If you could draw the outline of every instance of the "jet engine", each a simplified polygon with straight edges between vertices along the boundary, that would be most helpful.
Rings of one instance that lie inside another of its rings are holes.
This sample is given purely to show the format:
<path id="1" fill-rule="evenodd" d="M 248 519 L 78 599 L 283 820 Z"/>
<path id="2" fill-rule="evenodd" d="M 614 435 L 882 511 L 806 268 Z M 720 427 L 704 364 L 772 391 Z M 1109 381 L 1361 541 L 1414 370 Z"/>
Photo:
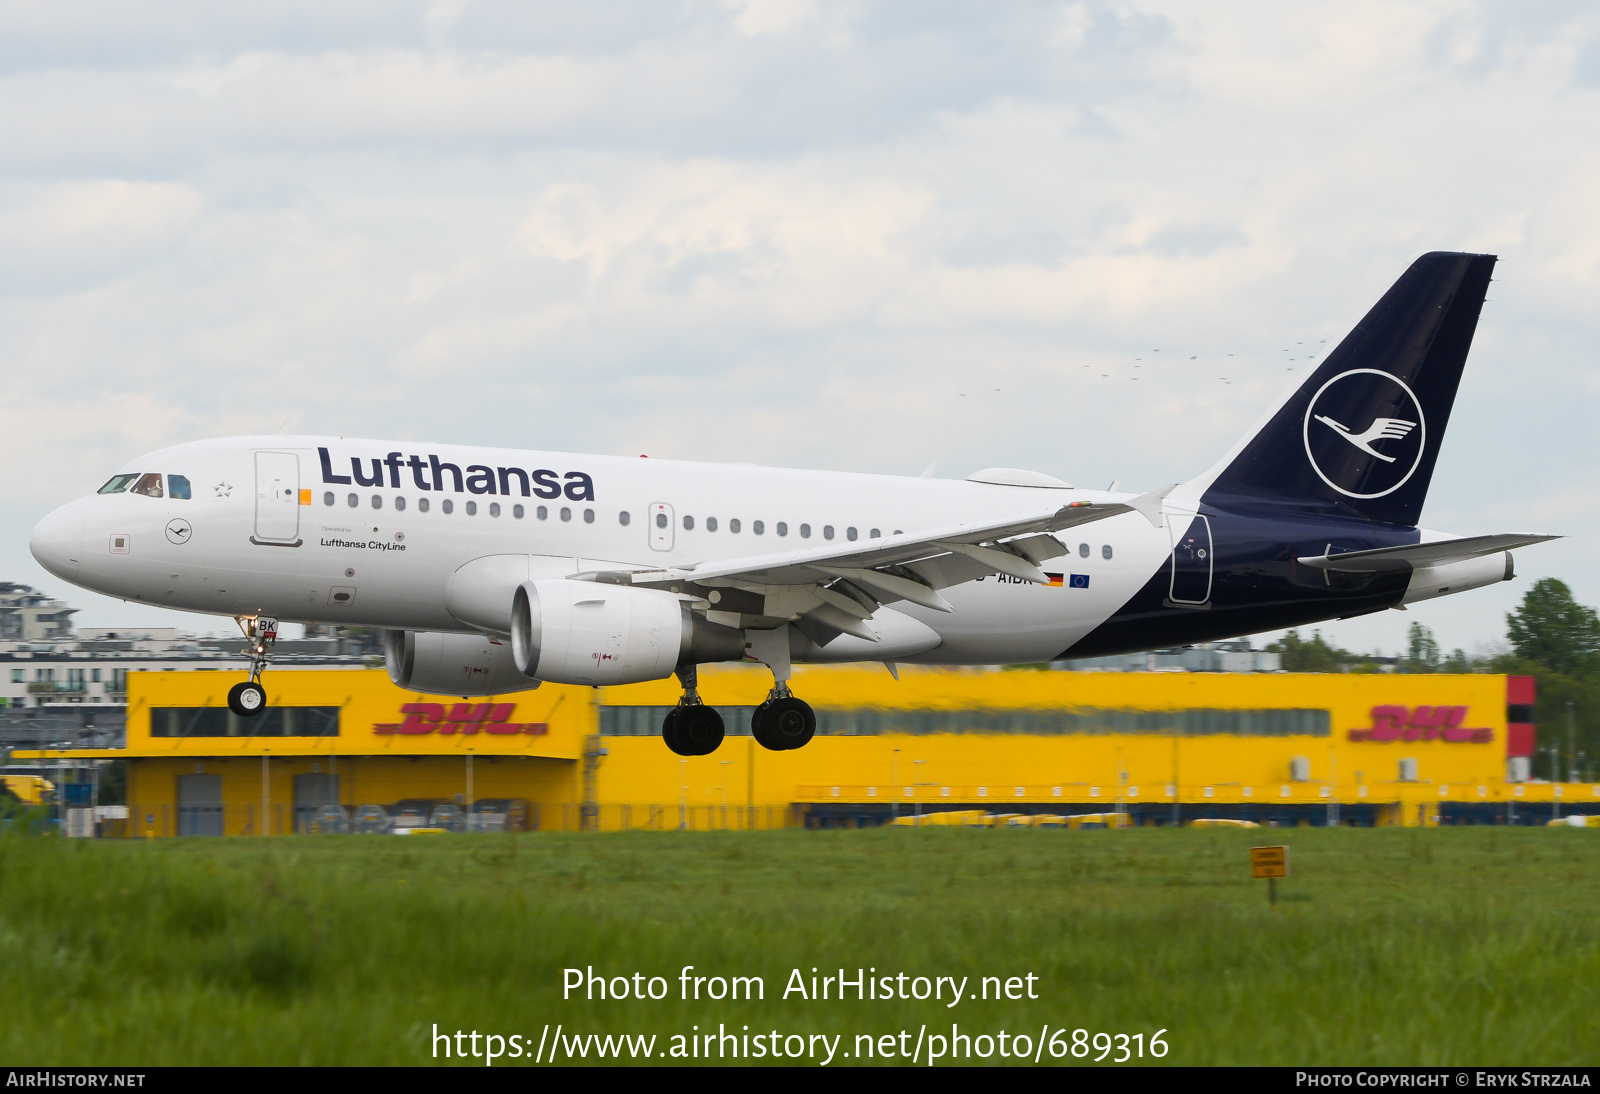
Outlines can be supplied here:
<path id="1" fill-rule="evenodd" d="M 431 694 L 468 697 L 494 695 L 535 689 L 540 683 L 519 672 L 513 660 L 510 643 L 476 634 L 385 630 L 384 635 L 385 664 L 391 679 L 400 688 Z"/>
<path id="2" fill-rule="evenodd" d="M 527 676 L 543 681 L 587 685 L 625 684 L 665 678 L 681 665 L 742 659 L 744 649 L 743 632 L 695 617 L 686 602 L 667 592 L 604 583 L 555 579 L 523 582 L 515 591 L 512 610 L 511 647 L 515 667 Z"/>

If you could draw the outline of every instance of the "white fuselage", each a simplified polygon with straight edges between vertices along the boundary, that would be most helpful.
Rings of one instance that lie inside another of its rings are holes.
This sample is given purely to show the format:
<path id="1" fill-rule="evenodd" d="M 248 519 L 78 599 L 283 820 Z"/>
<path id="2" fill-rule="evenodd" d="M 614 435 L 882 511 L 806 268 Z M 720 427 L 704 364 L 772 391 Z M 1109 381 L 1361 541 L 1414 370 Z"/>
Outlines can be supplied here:
<path id="1" fill-rule="evenodd" d="M 335 438 L 265 436 L 211 440 L 165 448 L 125 465 L 125 474 L 162 476 L 163 497 L 124 491 L 81 498 L 49 517 L 34 534 L 34 554 L 55 574 L 79 585 L 126 599 L 196 612 L 427 631 L 469 631 L 447 608 L 445 585 L 460 567 L 484 556 L 529 555 L 533 572 L 552 577 L 592 570 L 685 566 L 922 529 L 1025 515 L 1076 501 L 1108 502 L 1129 497 L 1097 491 L 574 454 Z M 1020 663 L 1052 659 L 1110 616 L 1167 563 L 1173 548 L 1168 529 L 1129 512 L 1057 535 L 1070 552 L 1043 565 L 1065 577 L 1060 585 L 1036 585 L 998 575 L 948 588 L 949 615 L 900 601 L 893 609 L 938 631 L 937 647 L 897 659 L 952 664 Z M 190 498 L 171 497 L 170 476 L 188 479 Z M 1182 491 L 1168 499 L 1169 509 L 1184 510 Z"/>

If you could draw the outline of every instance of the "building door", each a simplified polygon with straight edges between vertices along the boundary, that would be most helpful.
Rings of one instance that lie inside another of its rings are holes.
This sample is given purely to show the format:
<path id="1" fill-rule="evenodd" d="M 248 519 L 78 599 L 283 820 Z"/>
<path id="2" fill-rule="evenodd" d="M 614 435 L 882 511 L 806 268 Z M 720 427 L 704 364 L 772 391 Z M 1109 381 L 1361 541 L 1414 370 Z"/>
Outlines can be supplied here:
<path id="1" fill-rule="evenodd" d="M 297 833 L 306 833 L 318 809 L 325 805 L 339 804 L 339 787 L 337 774 L 295 774 L 293 782 L 295 829 Z"/>
<path id="2" fill-rule="evenodd" d="M 300 502 L 300 490 L 297 454 L 284 452 L 256 452 L 255 456 L 256 474 L 256 505 L 254 542 L 287 545 L 298 545 L 298 526 Z"/>
<path id="3" fill-rule="evenodd" d="M 187 774 L 178 777 L 178 836 L 221 836 L 223 831 L 222 781 L 220 775 L 202 774 Z"/>
<path id="4" fill-rule="evenodd" d="M 1213 573 L 1213 556 L 1211 532 L 1208 518 L 1198 515 L 1185 525 L 1181 514 L 1168 513 L 1168 520 L 1173 536 L 1172 571 L 1169 597 L 1174 604 L 1200 605 L 1208 603 Z"/>
<path id="5" fill-rule="evenodd" d="M 658 551 L 669 551 L 673 549 L 675 532 L 674 523 L 675 519 L 673 507 L 665 503 L 653 503 L 648 510 L 649 541 L 651 548 Z"/>

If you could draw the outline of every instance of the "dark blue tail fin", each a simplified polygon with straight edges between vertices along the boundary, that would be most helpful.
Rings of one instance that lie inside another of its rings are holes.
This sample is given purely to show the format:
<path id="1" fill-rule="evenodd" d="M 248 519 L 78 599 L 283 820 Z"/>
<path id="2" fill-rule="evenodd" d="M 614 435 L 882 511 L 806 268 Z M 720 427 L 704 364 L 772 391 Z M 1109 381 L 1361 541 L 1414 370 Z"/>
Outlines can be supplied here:
<path id="1" fill-rule="evenodd" d="M 1496 259 L 1493 255 L 1435 252 L 1420 256 L 1302 385 L 1243 446 L 1211 484 L 1207 493 L 1254 496 L 1269 501 L 1343 511 L 1362 518 L 1407 526 L 1416 526 Z"/>

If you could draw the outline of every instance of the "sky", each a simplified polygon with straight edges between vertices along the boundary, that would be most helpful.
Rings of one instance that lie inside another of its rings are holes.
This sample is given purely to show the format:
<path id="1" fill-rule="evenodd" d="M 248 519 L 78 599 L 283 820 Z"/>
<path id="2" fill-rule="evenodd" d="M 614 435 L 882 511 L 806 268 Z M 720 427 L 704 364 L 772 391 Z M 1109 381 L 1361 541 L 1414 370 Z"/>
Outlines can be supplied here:
<path id="1" fill-rule="evenodd" d="M 1202 473 L 1273 402 L 1315 351 L 1368 308 L 1417 254 L 1441 248 L 1501 256 L 1424 512 L 1424 526 L 1461 534 L 1545 530 L 1568 538 L 1517 553 L 1517 582 L 1321 628 L 1348 647 L 1395 653 L 1413 620 L 1433 627 L 1442 646 L 1489 653 L 1504 639 L 1504 615 L 1539 576 L 1563 578 L 1586 604 L 1600 602 L 1589 545 L 1600 532 L 1595 493 L 1600 331 L 1600 9 L 1585 3 L 832 3 L 813 0 L 575 3 L 12 3 L 0 4 L 0 371 L 6 397 L 0 441 L 0 578 L 29 582 L 80 606 L 79 622 L 227 631 L 232 623 L 125 604 L 69 587 L 38 568 L 26 550 L 32 523 L 143 451 L 204 436 L 289 431 L 659 456 L 959 478 L 989 465 L 1038 469 L 1083 486 L 1142 490 Z"/>

